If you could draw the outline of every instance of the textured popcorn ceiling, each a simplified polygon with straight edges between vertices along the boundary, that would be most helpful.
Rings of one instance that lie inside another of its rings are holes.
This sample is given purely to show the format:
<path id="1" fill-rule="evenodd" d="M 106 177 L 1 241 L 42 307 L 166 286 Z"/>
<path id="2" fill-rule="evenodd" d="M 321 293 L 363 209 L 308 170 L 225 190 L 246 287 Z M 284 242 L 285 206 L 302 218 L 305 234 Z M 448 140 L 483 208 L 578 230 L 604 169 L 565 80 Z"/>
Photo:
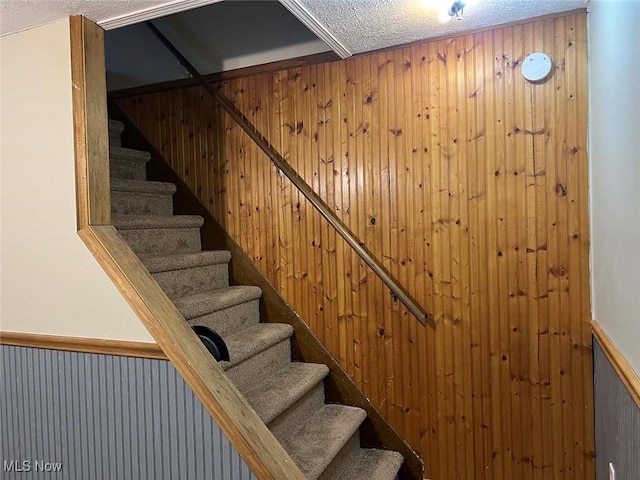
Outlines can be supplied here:
<path id="1" fill-rule="evenodd" d="M 589 0 L 479 0 L 477 4 L 464 10 L 464 16 L 459 20 L 454 18 L 446 24 L 439 23 L 436 11 L 422 7 L 419 0 L 282 0 L 284 4 L 296 15 L 296 10 L 302 9 L 333 37 L 347 51 L 352 54 L 403 44 L 423 39 L 447 35 L 549 14 L 586 7 Z"/>
<path id="2" fill-rule="evenodd" d="M 420 0 L 282 0 L 280 1 L 317 34 L 343 56 L 378 49 L 433 37 L 447 35 L 513 21 L 586 7 L 588 0 L 479 0 L 478 5 L 466 9 L 461 20 L 452 19 L 449 23 L 443 25 L 438 21 L 436 12 L 420 7 Z M 186 9 L 205 3 L 212 3 L 218 0 L 0 0 L 0 36 L 47 23 L 74 14 L 81 14 L 109 28 L 121 25 L 108 20 L 148 9 L 151 17 L 163 15 L 163 9 L 169 9 L 180 3 Z M 146 19 L 139 15 L 136 21 Z"/>

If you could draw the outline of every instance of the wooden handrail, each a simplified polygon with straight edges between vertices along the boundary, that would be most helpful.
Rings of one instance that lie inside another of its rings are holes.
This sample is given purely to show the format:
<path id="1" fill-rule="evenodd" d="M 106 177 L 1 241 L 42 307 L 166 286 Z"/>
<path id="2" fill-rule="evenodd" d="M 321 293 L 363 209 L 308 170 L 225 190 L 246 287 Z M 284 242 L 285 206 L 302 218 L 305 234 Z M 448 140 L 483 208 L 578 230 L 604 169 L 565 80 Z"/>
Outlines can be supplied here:
<path id="1" fill-rule="evenodd" d="M 205 90 L 231 117 L 269 158 L 273 163 L 320 213 L 347 243 L 374 272 L 390 290 L 393 297 L 403 303 L 422 325 L 429 325 L 435 329 L 435 323 L 432 315 L 426 312 L 410 295 L 390 273 L 357 238 L 344 222 L 340 219 L 326 203 L 306 182 L 276 149 L 270 143 L 240 110 L 223 94 L 213 87 L 164 35 L 149 21 L 145 22 L 150 29 L 192 77 L 196 79 Z"/>
<path id="2" fill-rule="evenodd" d="M 325 399 L 327 403 L 342 404 L 361 408 L 367 412 L 367 426 L 360 431 L 361 444 L 371 448 L 379 448 L 396 451 L 403 455 L 405 462 L 398 478 L 418 480 L 424 477 L 424 467 L 422 459 L 394 429 L 356 385 L 353 379 L 314 334 L 310 328 L 284 299 L 278 291 L 263 274 L 255 263 L 216 219 L 162 155 L 131 120 L 117 102 L 110 98 L 108 102 L 108 109 L 111 117 L 124 123 L 129 146 L 138 150 L 151 152 L 153 165 L 147 176 L 151 180 L 175 184 L 177 188 L 174 198 L 174 214 L 191 214 L 203 216 L 204 222 L 200 235 L 206 249 L 229 250 L 233 259 L 233 267 L 230 271 L 231 284 L 257 286 L 262 290 L 260 310 L 261 322 L 290 324 L 294 330 L 291 343 L 292 361 L 325 364 L 329 369 L 329 374 L 325 381 Z"/>

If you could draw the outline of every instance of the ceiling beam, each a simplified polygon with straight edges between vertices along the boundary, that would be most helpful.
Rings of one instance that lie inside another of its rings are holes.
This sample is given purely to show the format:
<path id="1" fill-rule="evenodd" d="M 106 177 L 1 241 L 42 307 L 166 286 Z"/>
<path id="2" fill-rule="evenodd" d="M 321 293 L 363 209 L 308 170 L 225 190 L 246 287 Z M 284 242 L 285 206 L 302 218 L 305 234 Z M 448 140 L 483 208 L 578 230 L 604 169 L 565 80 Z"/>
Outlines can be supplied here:
<path id="1" fill-rule="evenodd" d="M 286 8 L 301 22 L 319 38 L 323 41 L 337 54 L 344 59 L 353 55 L 318 19 L 296 0 L 279 0 L 282 5 Z"/>
<path id="2" fill-rule="evenodd" d="M 118 28 L 166 16 L 222 1 L 223 0 L 175 0 L 170 2 L 145 8 L 129 13 L 116 16 L 103 20 L 97 22 L 97 24 L 106 30 Z"/>

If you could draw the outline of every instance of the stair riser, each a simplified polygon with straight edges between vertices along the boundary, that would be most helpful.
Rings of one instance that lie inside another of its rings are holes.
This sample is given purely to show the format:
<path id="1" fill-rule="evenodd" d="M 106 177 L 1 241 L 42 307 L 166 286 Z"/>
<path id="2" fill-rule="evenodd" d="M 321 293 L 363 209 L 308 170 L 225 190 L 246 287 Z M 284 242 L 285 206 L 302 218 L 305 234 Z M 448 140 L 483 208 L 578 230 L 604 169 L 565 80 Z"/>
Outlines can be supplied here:
<path id="1" fill-rule="evenodd" d="M 187 322 L 192 326 L 197 325 L 203 325 L 213 329 L 223 337 L 229 335 L 258 324 L 259 322 L 259 300 L 255 300 L 247 302 L 225 309 L 202 316 L 191 319 Z"/>
<path id="2" fill-rule="evenodd" d="M 112 147 L 120 147 L 121 145 L 121 133 L 119 132 L 114 132 L 110 131 L 109 134 L 109 145 Z"/>
<path id="3" fill-rule="evenodd" d="M 337 478 L 341 478 L 340 472 L 349 464 L 355 456 L 360 446 L 359 436 L 359 432 L 357 429 L 356 431 L 343 447 L 339 453 L 334 458 L 330 464 L 318 478 L 318 480 L 333 480 Z"/>
<path id="4" fill-rule="evenodd" d="M 146 163 L 139 161 L 133 161 L 115 158 L 111 158 L 110 163 L 110 173 L 111 177 L 125 179 L 146 180 Z"/>
<path id="5" fill-rule="evenodd" d="M 240 391 L 255 385 L 269 375 L 285 367 L 291 360 L 291 351 L 289 338 L 259 353 L 239 364 L 227 370 L 226 373 Z"/>
<path id="6" fill-rule="evenodd" d="M 225 263 L 170 271 L 154 273 L 153 276 L 165 293 L 172 299 L 194 294 L 205 292 L 229 286 L 228 277 L 228 264 Z"/>
<path id="7" fill-rule="evenodd" d="M 319 409 L 321 408 L 325 401 L 324 390 L 324 382 L 321 381 L 300 399 L 271 422 L 267 426 L 277 439 L 281 441 L 291 436 L 292 432 Z"/>
<path id="8" fill-rule="evenodd" d="M 132 192 L 111 191 L 111 201 L 112 213 L 118 215 L 133 215 L 137 214 L 154 215 L 173 215 L 173 200 L 172 195 L 167 194 L 136 193 Z"/>
<path id="9" fill-rule="evenodd" d="M 119 232 L 135 253 L 142 255 L 157 255 L 181 253 L 194 253 L 200 251 L 201 247 L 200 232 L 199 228 L 174 228 L 172 229 L 143 229 L 119 230 Z"/>

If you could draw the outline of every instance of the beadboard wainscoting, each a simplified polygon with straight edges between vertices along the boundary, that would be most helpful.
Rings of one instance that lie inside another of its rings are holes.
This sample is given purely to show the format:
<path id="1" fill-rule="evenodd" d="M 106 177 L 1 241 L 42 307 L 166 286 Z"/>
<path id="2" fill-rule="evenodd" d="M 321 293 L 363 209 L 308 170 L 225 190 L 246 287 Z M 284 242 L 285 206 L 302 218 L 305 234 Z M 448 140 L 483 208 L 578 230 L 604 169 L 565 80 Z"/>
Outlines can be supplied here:
<path id="1" fill-rule="evenodd" d="M 609 480 L 609 463 L 613 463 L 617 480 L 633 480 L 639 478 L 640 472 L 640 407 L 635 401 L 598 342 L 594 342 L 594 378 L 595 415 L 596 471 L 596 480 Z"/>
<path id="2" fill-rule="evenodd" d="M 182 479 L 189 480 L 204 479 L 247 480 L 256 478 L 172 365 L 164 360 L 127 357 L 0 345 L 1 364 L 0 413 L 0 449 L 3 471 L 0 477 L 7 480 L 45 477 L 49 479 Z M 46 463 L 62 465 L 60 471 L 45 472 Z"/>

